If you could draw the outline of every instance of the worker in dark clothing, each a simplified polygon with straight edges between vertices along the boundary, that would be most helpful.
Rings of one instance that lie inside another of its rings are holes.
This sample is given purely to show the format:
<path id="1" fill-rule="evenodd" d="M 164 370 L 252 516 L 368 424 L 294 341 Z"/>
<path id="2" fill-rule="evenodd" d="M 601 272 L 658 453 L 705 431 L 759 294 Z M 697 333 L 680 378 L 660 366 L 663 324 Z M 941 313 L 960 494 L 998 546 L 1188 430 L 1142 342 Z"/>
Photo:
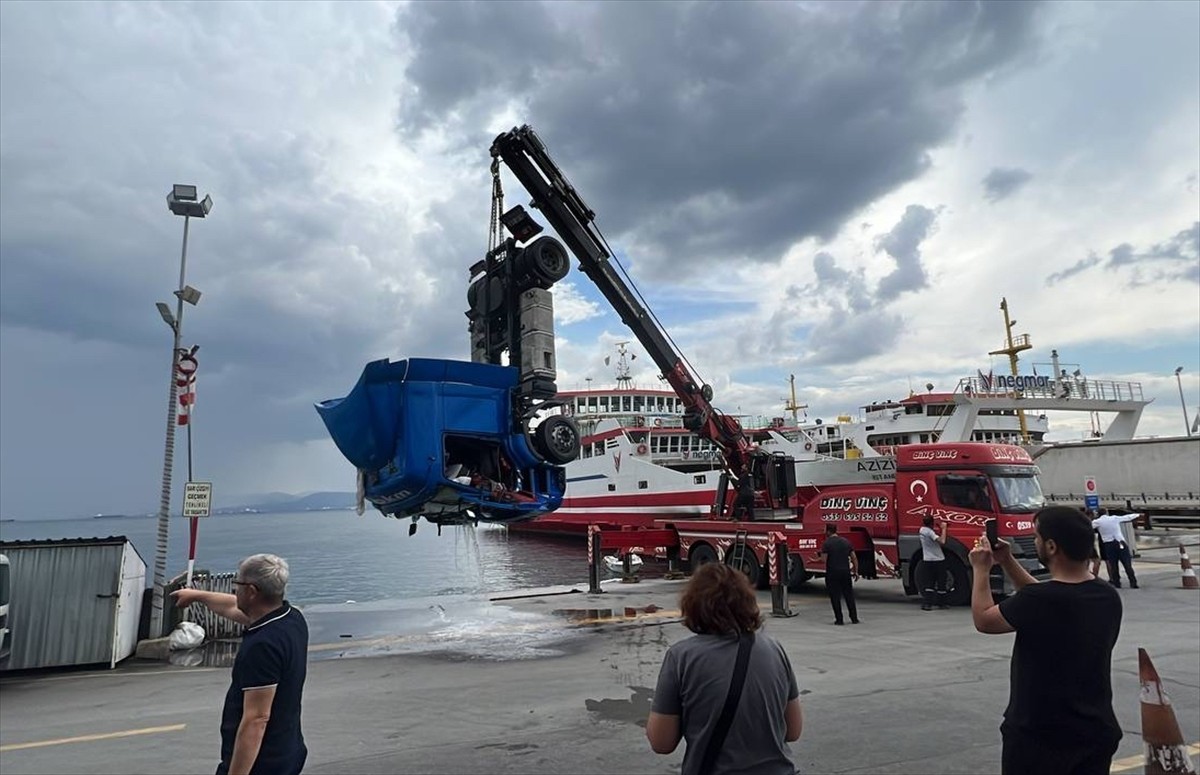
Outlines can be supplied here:
<path id="1" fill-rule="evenodd" d="M 836 524 L 828 523 L 825 530 L 826 538 L 819 552 L 810 560 L 818 562 L 823 554 L 825 558 L 825 584 L 835 616 L 834 625 L 844 625 L 841 599 L 845 600 L 851 622 L 855 624 L 859 623 L 852 582 L 858 578 L 858 569 L 856 556 L 850 543 L 847 539 L 837 535 Z"/>
<path id="2" fill-rule="evenodd" d="M 745 470 L 737 483 L 737 490 L 734 504 L 733 513 L 734 519 L 754 520 L 754 506 L 755 492 L 752 478 L 749 472 Z"/>

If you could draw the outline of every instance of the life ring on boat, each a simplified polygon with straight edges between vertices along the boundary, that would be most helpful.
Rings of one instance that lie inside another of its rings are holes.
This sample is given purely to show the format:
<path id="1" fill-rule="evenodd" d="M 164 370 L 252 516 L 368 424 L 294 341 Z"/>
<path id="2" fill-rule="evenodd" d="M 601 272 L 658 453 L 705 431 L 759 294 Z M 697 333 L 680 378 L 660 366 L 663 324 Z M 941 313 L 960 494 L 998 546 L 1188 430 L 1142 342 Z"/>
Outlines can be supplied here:
<path id="1" fill-rule="evenodd" d="M 663 423 L 662 419 L 657 417 L 654 421 L 654 426 L 657 427 L 662 427 Z"/>
<path id="2" fill-rule="evenodd" d="M 647 445 L 643 443 L 638 445 L 636 449 L 636 453 L 640 455 L 645 455 L 648 450 Z"/>
<path id="3" fill-rule="evenodd" d="M 810 442 L 806 442 L 804 445 L 804 449 L 807 451 L 811 451 L 814 445 Z"/>

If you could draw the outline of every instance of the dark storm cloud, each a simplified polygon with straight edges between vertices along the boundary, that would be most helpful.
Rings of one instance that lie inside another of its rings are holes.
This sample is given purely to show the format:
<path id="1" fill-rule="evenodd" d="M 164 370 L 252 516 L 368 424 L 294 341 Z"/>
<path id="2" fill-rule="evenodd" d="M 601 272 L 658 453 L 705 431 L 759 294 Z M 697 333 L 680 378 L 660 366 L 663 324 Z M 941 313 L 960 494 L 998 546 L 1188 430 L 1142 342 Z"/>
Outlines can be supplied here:
<path id="1" fill-rule="evenodd" d="M 1002 200 L 1012 195 L 1032 179 L 1032 174 L 1022 168 L 994 168 L 983 178 L 984 198 L 994 203 Z"/>
<path id="2" fill-rule="evenodd" d="M 928 276 L 921 263 L 919 246 L 928 236 L 936 218 L 934 211 L 919 205 L 909 205 L 899 223 L 887 234 L 876 239 L 877 248 L 884 251 L 896 261 L 896 269 L 881 280 L 876 294 L 881 301 L 890 301 L 906 291 L 915 291 L 928 286 Z"/>
<path id="3" fill-rule="evenodd" d="M 147 508 L 159 475 L 171 334 L 154 310 L 155 300 L 169 301 L 178 280 L 183 220 L 168 213 L 165 197 L 172 183 L 195 183 L 216 200 L 210 218 L 191 222 L 186 281 L 204 294 L 185 314 L 184 343 L 200 345 L 196 453 L 210 476 L 271 464 L 253 455 L 268 446 L 326 439 L 312 402 L 346 394 L 369 359 L 415 355 L 466 357 L 464 270 L 484 239 L 474 214 L 486 213 L 486 169 L 479 174 L 481 201 L 440 210 L 444 189 L 420 198 L 428 219 L 420 222 L 390 184 L 358 183 L 357 170 L 383 180 L 397 156 L 386 119 L 373 136 L 385 140 L 377 161 L 367 157 L 355 119 L 372 111 L 385 120 L 393 94 L 384 73 L 401 67 L 382 22 L 392 13 L 366 4 L 48 4 L 0 2 L 0 324 L 4 338 L 3 511 L 22 516 Z M 87 461 L 89 484 L 73 494 L 56 487 L 39 439 L 74 438 L 72 456 Z M 86 394 L 86 411 L 67 413 L 55 405 L 60 396 Z M 457 243 L 445 235 L 479 235 L 476 243 Z"/>
<path id="4" fill-rule="evenodd" d="M 859 208 L 929 168 L 929 151 L 949 140 L 956 128 L 966 87 L 1017 62 L 1033 48 L 1034 3 L 921 2 L 909 4 L 660 3 L 536 4 L 415 3 L 398 10 L 397 27 L 414 54 L 408 73 L 414 89 L 400 101 L 402 133 L 437 125 L 467 145 L 487 144 L 477 129 L 479 117 L 511 114 L 534 125 L 605 226 L 628 237 L 636 257 L 664 272 L 672 265 L 741 258 L 775 260 L 787 246 L 806 236 L 829 237 Z"/>
<path id="5" fill-rule="evenodd" d="M 1131 244 L 1123 243 L 1109 250 L 1107 260 L 1094 253 L 1065 269 L 1047 276 L 1046 283 L 1049 287 L 1097 266 L 1113 271 L 1132 267 L 1135 271 L 1129 282 L 1134 285 L 1142 285 L 1156 281 L 1181 281 L 1200 283 L 1200 220 L 1190 227 L 1180 231 L 1171 237 L 1140 252 Z"/>

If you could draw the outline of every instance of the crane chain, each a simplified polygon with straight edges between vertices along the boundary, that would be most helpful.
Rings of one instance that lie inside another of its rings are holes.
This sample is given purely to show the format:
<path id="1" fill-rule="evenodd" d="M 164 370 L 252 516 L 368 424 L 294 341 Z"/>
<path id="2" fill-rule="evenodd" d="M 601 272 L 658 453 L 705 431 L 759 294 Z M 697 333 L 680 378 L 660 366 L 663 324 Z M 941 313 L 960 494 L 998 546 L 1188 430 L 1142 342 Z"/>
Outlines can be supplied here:
<path id="1" fill-rule="evenodd" d="M 498 157 L 493 157 L 490 168 L 493 180 L 492 185 L 491 213 L 488 240 L 488 250 L 489 254 L 502 244 L 502 226 L 499 218 L 503 211 L 503 202 L 504 196 L 500 174 L 500 161 Z"/>

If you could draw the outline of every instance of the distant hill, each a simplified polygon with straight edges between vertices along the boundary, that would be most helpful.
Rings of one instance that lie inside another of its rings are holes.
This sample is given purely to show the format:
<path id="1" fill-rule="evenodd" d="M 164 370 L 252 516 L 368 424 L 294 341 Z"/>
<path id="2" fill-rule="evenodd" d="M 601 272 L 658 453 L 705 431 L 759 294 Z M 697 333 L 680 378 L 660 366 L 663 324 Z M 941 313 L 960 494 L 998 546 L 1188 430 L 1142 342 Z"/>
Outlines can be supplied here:
<path id="1" fill-rule="evenodd" d="M 280 493 L 271 493 L 266 496 L 245 496 L 246 502 L 224 506 L 214 509 L 215 513 L 243 513 L 247 512 L 268 513 L 279 513 L 309 511 L 351 509 L 355 507 L 356 495 L 352 492 L 338 492 L 328 491 L 311 493 L 304 495 L 291 495 Z"/>

